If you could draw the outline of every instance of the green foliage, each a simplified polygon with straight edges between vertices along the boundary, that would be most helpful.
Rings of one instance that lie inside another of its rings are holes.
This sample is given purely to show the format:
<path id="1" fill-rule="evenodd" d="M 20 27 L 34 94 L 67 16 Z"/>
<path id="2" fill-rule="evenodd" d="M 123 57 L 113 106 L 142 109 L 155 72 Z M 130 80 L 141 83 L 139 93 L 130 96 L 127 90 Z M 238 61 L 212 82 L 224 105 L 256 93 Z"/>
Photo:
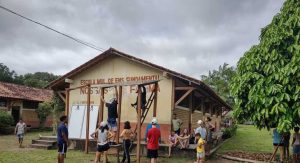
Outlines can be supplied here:
<path id="1" fill-rule="evenodd" d="M 209 75 L 208 76 L 204 75 L 201 76 L 202 81 L 207 84 L 218 93 L 219 96 L 230 105 L 233 106 L 234 102 L 233 98 L 230 94 L 230 89 L 229 85 L 233 78 L 236 73 L 236 72 L 235 68 L 231 66 L 231 67 L 226 63 L 225 63 L 221 66 L 219 66 L 218 70 L 209 71 Z"/>
<path id="2" fill-rule="evenodd" d="M 40 121 L 40 126 L 42 127 L 44 126 L 44 122 L 46 121 L 47 116 L 51 114 L 53 110 L 53 102 L 51 101 L 52 102 L 47 102 L 39 103 L 38 109 L 36 109 L 36 111 L 38 115 L 38 117 Z"/>
<path id="3" fill-rule="evenodd" d="M 231 86 L 231 91 L 235 98 L 235 108 L 234 113 L 235 117 L 241 120 L 250 118 L 259 129 L 264 128 L 268 128 L 269 129 L 276 125 L 279 131 L 286 131 L 299 124 L 300 120 L 300 46 L 299 42 L 300 32 L 300 1 L 296 0 L 287 0 L 284 5 L 279 14 L 274 17 L 271 23 L 264 28 L 262 30 L 259 44 L 254 46 L 248 51 L 244 55 L 238 62 L 237 70 L 237 74 Z"/>
<path id="4" fill-rule="evenodd" d="M 30 87 L 43 88 L 49 84 L 51 82 L 59 77 L 59 76 L 52 74 L 53 73 L 43 72 L 29 73 L 22 75 L 17 75 L 17 73 L 16 72 L 12 70 L 12 71 L 5 65 L 2 63 L 0 63 L 0 81 L 19 84 L 30 86 Z"/>
<path id="5" fill-rule="evenodd" d="M 0 110 L 0 133 L 4 134 L 8 134 L 10 129 L 11 125 L 13 125 L 14 121 L 13 117 L 5 111 Z"/>
<path id="6" fill-rule="evenodd" d="M 0 63 L 0 81 L 7 82 L 15 83 L 16 82 L 15 79 L 17 75 L 15 71 L 12 70 L 12 71 L 5 65 L 2 63 Z"/>
<path id="7" fill-rule="evenodd" d="M 239 127 L 235 124 L 231 125 L 230 127 L 224 128 L 223 132 L 222 130 L 223 134 L 222 137 L 223 139 L 227 139 L 235 135 L 237 130 L 237 127 Z"/>

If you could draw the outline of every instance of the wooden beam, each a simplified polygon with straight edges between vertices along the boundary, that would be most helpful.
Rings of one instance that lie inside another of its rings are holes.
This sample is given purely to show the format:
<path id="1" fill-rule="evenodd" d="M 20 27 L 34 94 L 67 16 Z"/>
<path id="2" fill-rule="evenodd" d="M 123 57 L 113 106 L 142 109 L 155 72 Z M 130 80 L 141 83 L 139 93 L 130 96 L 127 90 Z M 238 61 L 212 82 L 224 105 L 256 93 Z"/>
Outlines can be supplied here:
<path id="1" fill-rule="evenodd" d="M 59 96 L 64 102 L 65 104 L 66 102 L 66 97 L 65 97 L 62 95 L 63 91 L 57 91 L 57 93 Z"/>
<path id="2" fill-rule="evenodd" d="M 176 105 L 177 105 L 185 99 L 194 89 L 191 89 L 187 91 L 175 104 Z"/>
<path id="3" fill-rule="evenodd" d="M 155 87 L 154 92 L 155 90 L 154 95 L 154 100 L 153 103 L 154 101 L 153 110 L 153 117 L 156 117 L 157 111 L 157 104 L 158 90 L 158 83 L 155 83 Z"/>
<path id="4" fill-rule="evenodd" d="M 116 143 L 119 144 L 120 130 L 121 115 L 122 97 L 122 86 L 119 86 L 119 91 L 117 99 L 118 97 L 118 114 L 117 125 L 118 123 L 117 128 L 118 128 L 117 131 L 117 138 Z"/>
<path id="5" fill-rule="evenodd" d="M 119 89 L 118 95 L 117 93 L 118 105 L 118 110 L 117 114 L 118 112 L 117 131 L 117 136 L 116 140 L 117 138 L 116 142 L 117 144 L 121 143 L 119 142 L 120 136 L 120 130 L 121 116 L 122 96 L 122 86 L 119 86 L 118 91 Z M 117 161 L 118 163 L 120 162 L 119 153 L 119 147 L 117 150 Z"/>
<path id="6" fill-rule="evenodd" d="M 140 163 L 140 151 L 141 147 L 140 149 L 141 143 L 141 87 L 139 84 L 138 89 L 138 104 L 137 108 L 138 106 L 137 122 L 137 145 L 136 150 L 137 154 L 136 158 L 137 156 L 136 161 L 138 163 Z"/>
<path id="7" fill-rule="evenodd" d="M 89 132 L 90 116 L 90 107 L 91 109 L 90 104 L 90 99 L 91 87 L 92 86 L 88 85 L 88 89 L 87 100 L 87 107 L 86 111 L 87 109 L 86 120 L 86 134 L 85 149 L 85 153 L 88 154 L 89 138 Z"/>
<path id="8" fill-rule="evenodd" d="M 101 99 L 102 98 L 104 98 L 104 88 L 101 87 L 100 93 L 100 103 L 98 115 L 98 124 L 100 124 L 103 120 L 104 107 L 104 103 Z"/>
<path id="9" fill-rule="evenodd" d="M 70 97 L 69 93 L 70 95 L 70 90 L 66 89 L 66 96 L 65 109 L 65 114 L 69 119 L 69 95 Z"/>
<path id="10" fill-rule="evenodd" d="M 201 110 L 203 117 L 205 114 L 205 110 L 204 99 L 201 99 Z"/>
<path id="11" fill-rule="evenodd" d="M 189 108 L 188 123 L 188 128 L 190 134 L 191 132 L 191 127 L 192 117 L 193 103 L 193 94 L 192 92 L 189 96 Z"/>
<path id="12" fill-rule="evenodd" d="M 173 129 L 173 125 L 172 121 L 175 108 L 175 78 L 172 78 L 172 87 L 171 102 L 171 110 L 170 125 L 171 123 L 170 133 L 170 135 Z"/>
<path id="13" fill-rule="evenodd" d="M 196 89 L 194 87 L 175 87 L 175 90 L 187 90 Z"/>

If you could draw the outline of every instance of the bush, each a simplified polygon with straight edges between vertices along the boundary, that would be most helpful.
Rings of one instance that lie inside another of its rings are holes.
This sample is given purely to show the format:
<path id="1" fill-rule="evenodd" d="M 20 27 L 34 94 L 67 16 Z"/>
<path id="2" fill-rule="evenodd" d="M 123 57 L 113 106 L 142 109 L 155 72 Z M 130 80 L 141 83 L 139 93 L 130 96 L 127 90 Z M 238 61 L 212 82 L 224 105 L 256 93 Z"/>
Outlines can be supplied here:
<path id="1" fill-rule="evenodd" d="M 233 125 L 229 127 L 224 129 L 223 132 L 222 138 L 225 139 L 227 139 L 235 135 L 236 134 L 237 126 L 238 125 L 234 124 Z"/>
<path id="2" fill-rule="evenodd" d="M 6 112 L 1 110 L 0 111 L 0 133 L 3 134 L 10 134 L 11 132 L 11 126 L 13 125 L 14 121 L 13 117 Z"/>

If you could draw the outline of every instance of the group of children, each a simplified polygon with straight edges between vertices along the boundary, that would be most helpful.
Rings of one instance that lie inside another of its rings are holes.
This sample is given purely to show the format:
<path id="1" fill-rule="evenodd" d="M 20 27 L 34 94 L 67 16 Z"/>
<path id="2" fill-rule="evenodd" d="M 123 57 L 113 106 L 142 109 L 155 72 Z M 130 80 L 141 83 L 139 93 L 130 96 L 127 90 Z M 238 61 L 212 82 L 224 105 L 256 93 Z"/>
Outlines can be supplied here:
<path id="1" fill-rule="evenodd" d="M 94 163 L 98 163 L 102 155 L 103 157 L 103 162 L 106 163 L 108 162 L 107 157 L 107 152 L 110 148 L 110 139 L 114 138 L 115 133 L 111 130 L 111 126 L 105 121 L 104 121 L 100 123 L 99 128 L 95 129 L 97 130 L 91 134 L 91 137 L 97 141 L 97 150 L 96 155 L 94 161 Z M 155 163 L 158 156 L 158 149 L 160 136 L 160 130 L 156 127 L 157 125 L 157 119 L 153 118 L 151 123 L 151 127 L 147 132 L 147 142 L 148 156 L 151 160 L 151 162 Z M 128 121 L 124 122 L 124 128 L 119 137 L 123 139 L 123 157 L 122 162 L 124 162 L 127 160 L 128 163 L 130 162 L 130 148 L 135 135 L 131 129 L 130 123 L 131 122 Z"/>
<path id="2" fill-rule="evenodd" d="M 205 156 L 206 152 L 210 152 L 210 147 L 212 143 L 212 132 L 215 128 L 213 124 L 212 125 L 211 120 L 208 116 L 205 121 L 204 123 L 201 119 L 197 123 L 199 126 L 191 133 L 189 133 L 188 129 L 184 129 L 183 132 L 180 132 L 180 128 L 182 124 L 182 120 L 178 119 L 176 114 L 173 114 L 172 125 L 172 131 L 170 136 L 169 137 L 169 155 L 167 156 L 171 157 L 171 149 L 179 145 L 180 145 L 180 149 L 184 149 L 188 147 L 190 143 L 196 143 L 196 149 L 197 153 L 196 157 L 197 157 L 196 163 L 205 162 Z"/>

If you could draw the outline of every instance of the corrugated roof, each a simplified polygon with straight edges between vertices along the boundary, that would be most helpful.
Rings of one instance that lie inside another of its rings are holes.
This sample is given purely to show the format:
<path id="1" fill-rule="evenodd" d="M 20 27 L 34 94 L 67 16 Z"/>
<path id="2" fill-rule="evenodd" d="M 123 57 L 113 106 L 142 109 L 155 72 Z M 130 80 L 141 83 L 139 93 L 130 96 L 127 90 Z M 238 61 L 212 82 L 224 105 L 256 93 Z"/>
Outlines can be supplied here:
<path id="1" fill-rule="evenodd" d="M 20 99 L 25 100 L 38 101 L 42 102 L 43 101 L 49 101 L 51 100 L 53 95 L 53 91 L 48 89 L 42 89 L 30 87 L 22 85 L 15 84 L 3 82 L 0 82 L 0 97 L 7 98 Z"/>

